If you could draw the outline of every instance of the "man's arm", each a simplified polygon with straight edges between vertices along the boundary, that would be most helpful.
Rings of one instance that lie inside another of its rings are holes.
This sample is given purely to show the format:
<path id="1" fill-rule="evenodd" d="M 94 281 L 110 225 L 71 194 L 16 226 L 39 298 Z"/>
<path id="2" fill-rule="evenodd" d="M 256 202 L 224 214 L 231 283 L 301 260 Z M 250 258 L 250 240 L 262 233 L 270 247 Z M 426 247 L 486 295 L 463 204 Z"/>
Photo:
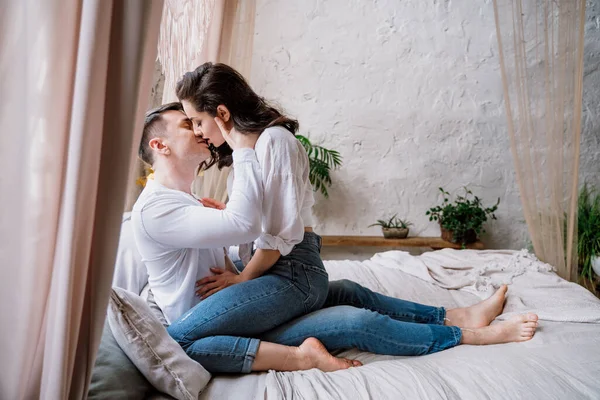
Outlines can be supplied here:
<path id="1" fill-rule="evenodd" d="M 199 289 L 195 292 L 202 300 L 230 286 L 260 277 L 275 264 L 281 255 L 278 250 L 273 250 L 257 249 L 257 250 L 250 261 L 239 275 L 219 268 L 210 268 L 215 275 L 206 277 L 198 281 L 196 285 Z"/>

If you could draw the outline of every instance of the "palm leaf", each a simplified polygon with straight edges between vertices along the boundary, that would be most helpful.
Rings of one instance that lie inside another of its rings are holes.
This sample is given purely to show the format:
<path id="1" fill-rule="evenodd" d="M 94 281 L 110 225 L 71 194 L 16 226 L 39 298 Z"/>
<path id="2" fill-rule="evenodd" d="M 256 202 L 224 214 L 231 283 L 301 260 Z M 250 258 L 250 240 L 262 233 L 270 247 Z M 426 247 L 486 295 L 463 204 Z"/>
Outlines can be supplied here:
<path id="1" fill-rule="evenodd" d="M 306 151 L 309 159 L 309 179 L 315 191 L 320 191 L 324 197 L 328 198 L 328 193 L 327 188 L 331 186 L 332 183 L 330 175 L 331 170 L 339 168 L 342 164 L 342 158 L 338 151 L 327 149 L 318 145 L 313 145 L 307 137 L 300 135 L 296 135 L 296 137 L 300 142 Z"/>
<path id="2" fill-rule="evenodd" d="M 585 278 L 591 280 L 593 279 L 593 271 L 591 265 L 591 261 L 592 257 L 600 255 L 600 194 L 584 185 L 580 192 L 578 200 L 578 241 L 577 246 L 579 261 L 581 268 L 580 274 Z"/>

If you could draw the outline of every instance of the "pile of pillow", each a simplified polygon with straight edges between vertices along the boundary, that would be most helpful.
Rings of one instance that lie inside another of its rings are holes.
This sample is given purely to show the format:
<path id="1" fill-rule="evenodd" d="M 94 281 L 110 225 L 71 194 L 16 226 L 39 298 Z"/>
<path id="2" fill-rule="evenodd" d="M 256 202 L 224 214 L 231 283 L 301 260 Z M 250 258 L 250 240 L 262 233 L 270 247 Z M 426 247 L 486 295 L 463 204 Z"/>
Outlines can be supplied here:
<path id="1" fill-rule="evenodd" d="M 114 287 L 111 292 L 107 317 L 88 395 L 90 399 L 144 399 L 151 393 L 157 391 L 176 399 L 187 400 L 197 400 L 201 392 L 207 385 L 211 376 L 200 364 L 188 357 L 184 350 L 168 334 L 163 324 L 154 314 L 145 300 L 141 297 L 123 289 Z"/>
<path id="2" fill-rule="evenodd" d="M 122 222 L 113 283 L 106 320 L 87 398 L 94 400 L 134 399 L 146 399 L 150 397 L 168 399 L 197 400 L 200 393 L 208 383 L 210 375 L 200 364 L 189 358 L 182 348 L 168 334 L 165 327 L 166 321 L 160 309 L 153 300 L 152 292 L 146 289 L 148 276 L 140 255 L 136 248 L 131 227 L 130 213 L 125 213 Z"/>

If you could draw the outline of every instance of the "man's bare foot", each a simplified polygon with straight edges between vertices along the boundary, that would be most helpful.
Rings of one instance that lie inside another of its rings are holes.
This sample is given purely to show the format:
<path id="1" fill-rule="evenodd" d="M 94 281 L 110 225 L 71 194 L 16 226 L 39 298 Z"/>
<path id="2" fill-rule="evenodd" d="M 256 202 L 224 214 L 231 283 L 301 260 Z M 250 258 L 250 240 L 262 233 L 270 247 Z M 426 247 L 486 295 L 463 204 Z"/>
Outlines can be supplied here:
<path id="1" fill-rule="evenodd" d="M 463 333 L 461 343 L 464 344 L 483 345 L 507 343 L 512 342 L 520 342 L 529 340 L 534 336 L 538 323 L 538 316 L 534 314 L 515 315 L 508 320 L 489 326 L 472 330 L 463 328 L 462 333 Z"/>
<path id="2" fill-rule="evenodd" d="M 317 368 L 325 372 L 330 372 L 363 365 L 357 360 L 352 360 L 344 358 L 339 358 L 331 355 L 320 341 L 315 338 L 307 338 L 298 348 L 294 349 L 297 353 L 300 361 L 300 369 L 305 370 Z"/>
<path id="3" fill-rule="evenodd" d="M 487 326 L 499 315 L 502 313 L 508 287 L 503 284 L 491 297 L 477 304 L 470 307 L 453 309 L 447 311 L 445 325 L 457 326 L 463 328 L 479 328 Z"/>

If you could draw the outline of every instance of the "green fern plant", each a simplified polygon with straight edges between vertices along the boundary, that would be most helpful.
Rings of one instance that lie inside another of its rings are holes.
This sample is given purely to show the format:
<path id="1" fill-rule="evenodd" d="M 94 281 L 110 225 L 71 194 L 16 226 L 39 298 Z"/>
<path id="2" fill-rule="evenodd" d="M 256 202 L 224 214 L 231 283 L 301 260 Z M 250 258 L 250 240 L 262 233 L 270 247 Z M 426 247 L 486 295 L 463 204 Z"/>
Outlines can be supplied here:
<path id="1" fill-rule="evenodd" d="M 600 256 L 600 194 L 584 185 L 579 194 L 578 201 L 578 256 L 580 268 L 580 275 L 585 278 L 591 280 L 593 279 L 593 273 L 591 261 L 594 256 Z"/>
<path id="2" fill-rule="evenodd" d="M 390 229 L 407 229 L 413 224 L 407 220 L 404 220 L 400 218 L 397 218 L 397 213 L 388 220 L 377 220 L 377 222 L 373 224 L 369 225 L 369 227 L 377 226 L 381 226 L 383 228 Z"/>
<path id="3" fill-rule="evenodd" d="M 307 137 L 300 135 L 296 135 L 296 137 L 304 147 L 308 155 L 310 168 L 309 173 L 309 179 L 315 191 L 320 191 L 326 199 L 329 197 L 327 188 L 332 184 L 330 172 L 338 168 L 342 165 L 342 158 L 338 151 L 328 149 L 321 146 L 312 144 Z"/>
<path id="4" fill-rule="evenodd" d="M 438 188 L 444 197 L 443 204 L 429 209 L 426 213 L 430 221 L 438 221 L 442 228 L 452 232 L 453 236 L 453 242 L 462 244 L 464 246 L 467 242 L 470 232 L 474 232 L 475 240 L 483 230 L 483 224 L 487 221 L 488 217 L 495 220 L 496 218 L 495 213 L 500 202 L 499 197 L 496 204 L 490 207 L 484 207 L 480 198 L 474 195 L 466 186 L 464 196 L 456 196 L 454 202 L 450 202 L 451 195 L 442 188 Z"/>

